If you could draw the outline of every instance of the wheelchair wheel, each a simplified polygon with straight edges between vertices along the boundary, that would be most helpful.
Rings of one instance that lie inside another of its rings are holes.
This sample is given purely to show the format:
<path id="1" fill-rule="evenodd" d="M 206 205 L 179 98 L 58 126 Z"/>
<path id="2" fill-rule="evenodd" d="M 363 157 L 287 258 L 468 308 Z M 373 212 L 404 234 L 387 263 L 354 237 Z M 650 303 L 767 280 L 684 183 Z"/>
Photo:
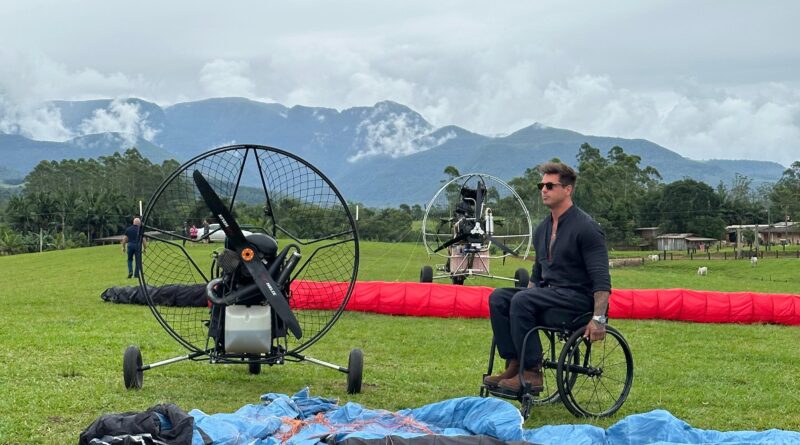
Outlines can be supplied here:
<path id="1" fill-rule="evenodd" d="M 578 417 L 604 417 L 615 413 L 624 403 L 632 386 L 633 376 L 633 361 L 629 346 L 623 336 L 611 326 L 606 326 L 606 339 L 592 343 L 583 338 L 585 327 L 574 332 L 562 349 L 558 362 L 556 376 L 560 396 L 568 410 Z"/>
<path id="2" fill-rule="evenodd" d="M 551 331 L 540 331 L 543 333 L 541 340 L 543 351 L 542 363 L 543 385 L 543 390 L 537 395 L 531 395 L 531 405 L 543 405 L 557 402 L 560 398 L 558 389 L 557 378 L 557 367 L 558 361 L 564 342 L 558 339 L 555 332 Z"/>

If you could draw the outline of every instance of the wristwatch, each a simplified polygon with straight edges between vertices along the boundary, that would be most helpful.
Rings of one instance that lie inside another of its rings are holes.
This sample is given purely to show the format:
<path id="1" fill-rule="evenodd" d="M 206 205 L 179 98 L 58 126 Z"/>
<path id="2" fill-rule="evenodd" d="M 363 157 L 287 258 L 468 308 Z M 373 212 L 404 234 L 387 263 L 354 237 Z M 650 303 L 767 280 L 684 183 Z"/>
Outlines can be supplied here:
<path id="1" fill-rule="evenodd" d="M 592 320 L 601 324 L 605 325 L 607 322 L 607 317 L 603 315 L 594 315 L 592 318 Z"/>

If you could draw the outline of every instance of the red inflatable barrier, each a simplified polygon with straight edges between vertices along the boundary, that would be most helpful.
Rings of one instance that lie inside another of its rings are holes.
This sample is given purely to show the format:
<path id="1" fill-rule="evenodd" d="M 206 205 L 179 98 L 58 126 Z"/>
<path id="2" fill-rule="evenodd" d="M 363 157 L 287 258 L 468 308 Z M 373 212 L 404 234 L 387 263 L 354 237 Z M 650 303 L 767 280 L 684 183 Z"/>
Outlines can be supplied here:
<path id="1" fill-rule="evenodd" d="M 493 289 L 488 287 L 468 286 L 458 286 L 446 284 L 427 283 L 357 282 L 346 308 L 347 310 L 396 315 L 443 317 L 488 318 L 488 297 Z M 299 309 L 317 309 L 332 310 L 341 306 L 341 296 L 345 294 L 347 284 L 294 281 L 292 285 L 292 307 Z"/>
<path id="2" fill-rule="evenodd" d="M 609 316 L 618 319 L 657 319 L 715 323 L 771 323 L 789 325 L 800 325 L 800 295 L 745 292 L 722 292 L 679 289 L 615 289 L 610 299 Z M 398 315 L 444 317 L 489 318 L 488 299 L 494 288 L 430 283 L 357 282 L 347 306 L 346 310 Z M 292 307 L 299 309 L 333 310 L 340 306 L 347 284 L 303 281 L 292 282 Z"/>
<path id="3" fill-rule="evenodd" d="M 769 294 L 750 292 L 728 292 L 700 291 L 681 289 L 655 289 L 651 290 L 631 289 L 615 289 L 612 295 L 608 314 L 612 318 L 647 319 L 660 319 L 715 323 L 771 323 L 789 325 L 800 325 L 800 295 L 782 294 Z"/>

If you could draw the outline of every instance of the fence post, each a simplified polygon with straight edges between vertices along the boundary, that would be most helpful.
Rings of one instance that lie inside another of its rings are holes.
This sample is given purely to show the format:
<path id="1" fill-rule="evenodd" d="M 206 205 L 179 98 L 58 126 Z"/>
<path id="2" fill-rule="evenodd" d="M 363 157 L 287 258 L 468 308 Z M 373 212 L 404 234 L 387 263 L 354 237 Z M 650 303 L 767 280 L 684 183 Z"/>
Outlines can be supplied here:
<path id="1" fill-rule="evenodd" d="M 723 259 L 726 260 L 727 260 L 727 252 L 723 252 Z"/>

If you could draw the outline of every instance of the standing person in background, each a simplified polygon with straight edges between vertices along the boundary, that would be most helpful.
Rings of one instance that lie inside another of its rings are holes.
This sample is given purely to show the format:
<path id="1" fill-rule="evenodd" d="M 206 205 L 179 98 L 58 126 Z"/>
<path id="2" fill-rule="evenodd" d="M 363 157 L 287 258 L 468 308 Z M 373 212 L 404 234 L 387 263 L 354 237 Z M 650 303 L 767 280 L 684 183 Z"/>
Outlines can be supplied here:
<path id="1" fill-rule="evenodd" d="M 209 241 L 209 237 L 208 239 L 209 233 L 209 224 L 207 220 L 203 218 L 203 241 L 206 245 Z"/>
<path id="2" fill-rule="evenodd" d="M 189 230 L 190 239 L 193 241 L 196 241 L 197 239 L 198 234 L 198 230 L 196 226 L 193 223 Z"/>
<path id="3" fill-rule="evenodd" d="M 142 237 L 141 249 L 138 242 L 141 228 L 141 220 L 137 215 L 133 220 L 132 225 L 127 228 L 123 236 L 121 243 L 123 253 L 127 253 L 127 260 L 128 274 L 126 278 L 139 277 L 141 268 L 141 257 L 142 253 L 146 248 L 146 240 Z M 135 258 L 135 270 L 133 263 Z"/>

